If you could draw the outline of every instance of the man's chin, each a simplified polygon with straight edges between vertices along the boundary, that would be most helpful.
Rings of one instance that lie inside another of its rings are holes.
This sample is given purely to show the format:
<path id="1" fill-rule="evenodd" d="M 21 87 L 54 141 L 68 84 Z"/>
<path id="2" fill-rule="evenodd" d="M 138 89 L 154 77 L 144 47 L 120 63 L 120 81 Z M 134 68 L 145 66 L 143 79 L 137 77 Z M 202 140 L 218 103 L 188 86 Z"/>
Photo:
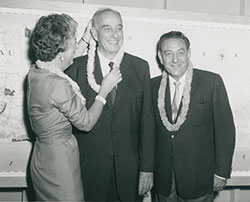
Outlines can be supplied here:
<path id="1" fill-rule="evenodd" d="M 110 46 L 110 51 L 114 52 L 118 52 L 120 50 L 121 46 Z"/>
<path id="2" fill-rule="evenodd" d="M 108 47 L 110 50 L 111 51 L 115 51 L 113 52 L 118 51 L 119 51 L 122 45 L 121 44 L 113 43 L 115 44 L 110 43 Z"/>
<path id="3" fill-rule="evenodd" d="M 120 48 L 111 48 L 113 49 L 109 49 L 109 52 L 113 54 L 117 54 L 119 52 Z"/>

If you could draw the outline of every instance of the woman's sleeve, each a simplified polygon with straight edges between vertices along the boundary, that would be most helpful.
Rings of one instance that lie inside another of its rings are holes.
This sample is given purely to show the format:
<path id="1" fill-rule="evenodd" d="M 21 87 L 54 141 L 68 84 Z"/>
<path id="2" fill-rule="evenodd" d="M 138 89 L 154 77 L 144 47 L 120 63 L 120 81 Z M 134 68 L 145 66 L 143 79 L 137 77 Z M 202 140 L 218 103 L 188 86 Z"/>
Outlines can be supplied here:
<path id="1" fill-rule="evenodd" d="M 62 78 L 58 79 L 55 85 L 55 87 L 52 93 L 52 103 L 60 112 L 64 114 L 64 115 L 74 126 L 80 130 L 86 130 L 88 127 L 90 121 L 89 114 L 84 103 L 81 101 L 80 97 L 75 94 L 70 84 L 66 79 L 60 79 Z"/>

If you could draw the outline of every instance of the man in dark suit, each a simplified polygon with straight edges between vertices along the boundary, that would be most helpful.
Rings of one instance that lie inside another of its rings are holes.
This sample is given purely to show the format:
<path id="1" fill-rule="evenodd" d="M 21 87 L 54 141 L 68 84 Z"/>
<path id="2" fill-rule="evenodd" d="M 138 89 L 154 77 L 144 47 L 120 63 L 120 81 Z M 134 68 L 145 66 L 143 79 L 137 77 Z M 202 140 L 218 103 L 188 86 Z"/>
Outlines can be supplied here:
<path id="1" fill-rule="evenodd" d="M 92 19 L 92 33 L 94 40 L 90 41 L 90 48 L 88 55 L 75 59 L 74 63 L 66 72 L 69 76 L 79 84 L 82 94 L 86 97 L 87 109 L 97 98 L 100 84 L 104 76 L 109 72 L 111 68 L 119 68 L 122 75 L 122 81 L 112 91 L 107 97 L 107 101 L 100 119 L 94 127 L 88 134 L 81 131 L 75 132 L 79 144 L 81 160 L 81 168 L 84 191 L 86 201 L 139 201 L 151 188 L 153 184 L 154 155 L 155 147 L 155 132 L 152 101 L 150 76 L 148 62 L 124 52 L 123 45 L 123 28 L 122 19 L 120 13 L 108 8 L 97 10 Z M 96 46 L 95 41 L 98 45 L 96 50 Z"/>
<path id="2" fill-rule="evenodd" d="M 158 45 L 158 58 L 161 64 L 163 72 L 161 76 L 152 79 L 152 84 L 156 124 L 156 150 L 154 184 L 154 200 L 168 202 L 213 202 L 213 192 L 222 190 L 226 184 L 226 180 L 230 177 L 232 160 L 235 143 L 235 128 L 232 114 L 223 80 L 218 74 L 193 68 L 190 58 L 190 43 L 187 37 L 183 33 L 176 31 L 172 31 L 161 36 Z"/>

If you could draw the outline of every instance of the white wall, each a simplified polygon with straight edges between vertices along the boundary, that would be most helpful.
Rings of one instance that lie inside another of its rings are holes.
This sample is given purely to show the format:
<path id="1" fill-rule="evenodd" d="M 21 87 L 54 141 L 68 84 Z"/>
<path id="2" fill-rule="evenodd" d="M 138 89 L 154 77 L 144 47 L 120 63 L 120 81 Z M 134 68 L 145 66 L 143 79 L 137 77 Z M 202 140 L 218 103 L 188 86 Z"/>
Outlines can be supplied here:
<path id="1" fill-rule="evenodd" d="M 200 12 L 211 13 L 225 14 L 236 15 L 250 15 L 250 0 L 194 0 L 153 0 L 155 1 L 149 0 L 125 0 L 127 1 L 121 0 L 84 0 L 84 3 L 95 4 L 109 5 L 122 6 L 146 8 L 164 9 L 182 11 Z M 73 1 L 69 0 L 67 1 Z"/>
<path id="2" fill-rule="evenodd" d="M 171 5 L 167 8 L 170 9 L 182 11 L 190 11 L 201 12 L 214 13 L 227 14 L 231 14 L 238 15 L 240 10 L 240 6 L 241 0 L 194 0 L 167 0 L 171 3 L 168 4 Z"/>
<path id="3" fill-rule="evenodd" d="M 165 0 L 84 0 L 84 3 L 93 4 L 113 5 L 118 6 L 139 7 L 137 8 L 149 8 L 162 9 L 164 8 Z"/>
<path id="4" fill-rule="evenodd" d="M 95 4 L 107 6 L 111 5 L 112 6 L 118 6 L 133 7 L 140 8 L 159 9 L 163 9 L 181 11 L 199 12 L 212 13 L 222 14 L 237 15 L 243 15 L 250 16 L 250 0 L 193 0 L 138 0 L 84 0 L 52 0 L 50 1 L 61 2 L 84 3 L 91 4 Z M 37 1 L 35 0 L 29 0 L 32 1 Z"/>
<path id="5" fill-rule="evenodd" d="M 250 0 L 244 0 L 245 4 L 244 9 L 243 8 L 244 15 L 250 16 Z"/>

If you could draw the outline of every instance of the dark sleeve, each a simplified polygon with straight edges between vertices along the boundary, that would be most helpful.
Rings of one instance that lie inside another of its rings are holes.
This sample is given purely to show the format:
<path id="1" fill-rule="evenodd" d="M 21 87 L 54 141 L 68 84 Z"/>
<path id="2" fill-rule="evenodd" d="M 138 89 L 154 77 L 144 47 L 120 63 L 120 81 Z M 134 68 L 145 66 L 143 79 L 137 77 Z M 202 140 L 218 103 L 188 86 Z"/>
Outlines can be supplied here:
<path id="1" fill-rule="evenodd" d="M 79 64 L 78 59 L 74 59 L 73 62 L 73 64 L 67 68 L 64 72 L 66 74 L 70 77 L 71 77 L 72 80 L 76 81 L 78 68 L 79 68 Z"/>
<path id="2" fill-rule="evenodd" d="M 76 57 L 73 61 L 73 64 L 64 71 L 68 76 L 72 78 L 79 86 L 82 93 L 85 89 L 86 91 L 86 79 L 87 75 L 86 74 L 87 56 L 82 56 L 77 58 Z"/>
<path id="3" fill-rule="evenodd" d="M 213 93 L 213 113 L 215 141 L 215 174 L 222 177 L 229 178 L 231 173 L 232 160 L 235 144 L 235 127 L 232 113 L 225 86 L 221 77 L 217 74 L 215 82 Z"/>
<path id="4" fill-rule="evenodd" d="M 153 103 L 151 84 L 150 78 L 149 67 L 148 63 L 145 63 L 145 68 L 143 80 L 143 89 L 144 87 L 143 94 L 142 107 L 140 135 L 140 171 L 148 172 L 152 172 L 154 171 L 154 167 L 155 145 L 155 125 L 153 109 Z"/>

